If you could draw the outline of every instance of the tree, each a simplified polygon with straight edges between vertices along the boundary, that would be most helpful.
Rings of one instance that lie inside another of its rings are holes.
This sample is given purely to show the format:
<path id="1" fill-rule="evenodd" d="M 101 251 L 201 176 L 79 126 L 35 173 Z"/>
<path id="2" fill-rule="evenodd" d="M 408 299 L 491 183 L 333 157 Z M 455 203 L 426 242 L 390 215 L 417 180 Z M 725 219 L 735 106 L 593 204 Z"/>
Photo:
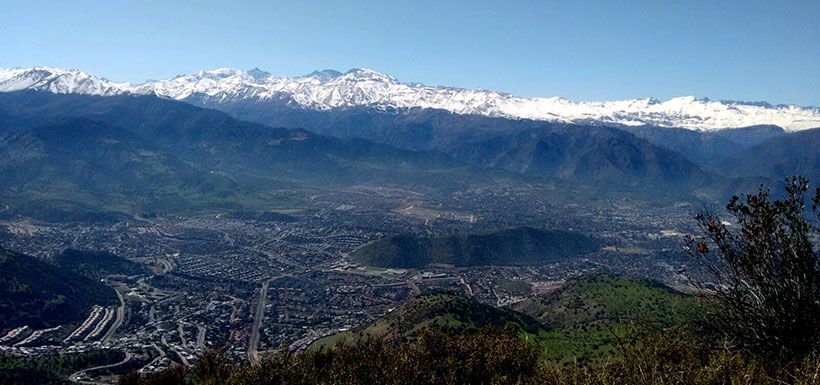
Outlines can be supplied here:
<path id="1" fill-rule="evenodd" d="M 820 256 L 812 242 L 818 235 L 818 228 L 812 221 L 805 204 L 805 197 L 810 184 L 804 177 L 793 177 L 786 180 L 785 196 L 778 200 L 771 199 L 767 188 L 761 187 L 757 193 L 740 198 L 733 196 L 726 207 L 735 219 L 737 228 L 722 221 L 715 212 L 696 216 L 702 236 L 688 238 L 690 252 L 706 264 L 714 280 L 711 291 L 722 307 L 715 325 L 731 343 L 749 351 L 768 358 L 799 358 L 817 349 L 820 341 Z M 820 188 L 813 199 L 812 210 L 820 216 Z"/>

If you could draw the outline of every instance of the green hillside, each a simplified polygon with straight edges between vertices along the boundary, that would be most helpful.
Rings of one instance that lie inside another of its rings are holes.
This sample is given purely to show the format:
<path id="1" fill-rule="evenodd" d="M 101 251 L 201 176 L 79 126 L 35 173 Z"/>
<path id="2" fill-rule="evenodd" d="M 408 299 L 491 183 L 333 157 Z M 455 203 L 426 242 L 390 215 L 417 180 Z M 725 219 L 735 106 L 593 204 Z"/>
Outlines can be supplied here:
<path id="1" fill-rule="evenodd" d="M 539 320 L 550 330 L 538 340 L 548 361 L 561 364 L 567 364 L 574 361 L 593 364 L 599 363 L 611 355 L 617 343 L 639 332 L 663 330 L 705 317 L 709 309 L 700 298 L 677 292 L 665 286 L 642 279 L 608 275 L 597 275 L 578 278 L 569 282 L 561 288 L 547 295 L 518 303 L 514 308 Z"/>
<path id="2" fill-rule="evenodd" d="M 484 327 L 492 327 L 502 329 L 511 329 L 522 335 L 544 333 L 543 327 L 538 321 L 524 314 L 507 309 L 497 308 L 483 304 L 475 300 L 451 294 L 437 293 L 413 298 L 403 305 L 363 328 L 358 330 L 344 332 L 319 340 L 311 346 L 315 349 L 332 347 L 344 339 L 350 342 L 357 340 L 364 336 L 375 337 L 390 342 L 404 342 L 417 336 L 422 330 L 430 329 L 448 334 L 462 334 L 475 332 Z"/>
<path id="3" fill-rule="evenodd" d="M 0 331 L 24 325 L 34 328 L 46 328 L 84 319 L 93 305 L 111 305 L 117 303 L 117 298 L 113 289 L 98 281 L 76 273 L 62 269 L 56 266 L 32 257 L 0 249 Z"/>
<path id="4" fill-rule="evenodd" d="M 579 233 L 539 229 L 528 227 L 519 227 L 479 233 L 432 237 L 413 235 L 397 235 L 388 237 L 364 246 L 351 255 L 354 259 L 366 265 L 389 268 L 417 268 L 432 263 L 448 264 L 458 266 L 503 265 L 534 265 L 579 256 L 597 250 L 600 246 L 599 241 Z"/>
<path id="5" fill-rule="evenodd" d="M 605 275 L 597 275 L 574 279 L 555 292 L 519 303 L 512 309 L 498 308 L 480 303 L 472 299 L 450 294 L 433 294 L 417 297 L 361 329 L 343 332 L 321 339 L 312 345 L 312 349 L 335 347 L 340 341 L 354 342 L 365 336 L 378 338 L 390 342 L 401 342 L 411 340 L 423 330 L 430 329 L 452 335 L 470 334 L 484 327 L 511 329 L 541 352 L 546 361 L 554 365 L 565 365 L 575 362 L 596 366 L 614 355 L 615 346 L 641 333 L 666 330 L 703 317 L 707 309 L 699 298 L 677 292 L 663 285 L 642 279 Z"/>
<path id="6" fill-rule="evenodd" d="M 75 118 L 35 128 L 23 128 L 0 134 L 0 180 L 3 184 L 0 195 L 9 201 L 9 213 L 24 212 L 38 218 L 57 221 L 90 220 L 112 220 L 120 214 L 138 209 L 147 212 L 160 212 L 173 209 L 192 209 L 205 202 L 236 197 L 237 186 L 228 178 L 198 169 L 127 130 L 88 118 Z"/>
<path id="7" fill-rule="evenodd" d="M 67 249 L 56 258 L 57 265 L 63 268 L 89 277 L 98 280 L 109 275 L 135 275 L 147 273 L 146 268 L 140 264 L 107 252 Z"/>

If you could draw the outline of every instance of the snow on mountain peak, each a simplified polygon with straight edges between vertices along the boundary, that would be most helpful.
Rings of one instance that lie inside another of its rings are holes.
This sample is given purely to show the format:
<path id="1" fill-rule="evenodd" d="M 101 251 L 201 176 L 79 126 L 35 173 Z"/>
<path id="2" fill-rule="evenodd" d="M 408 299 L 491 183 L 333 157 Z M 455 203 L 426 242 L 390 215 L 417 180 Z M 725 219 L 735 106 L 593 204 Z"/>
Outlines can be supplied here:
<path id="1" fill-rule="evenodd" d="M 272 77 L 272 74 L 269 73 L 258 68 L 254 68 L 246 72 L 248 75 L 257 81 L 266 79 Z"/>
<path id="2" fill-rule="evenodd" d="M 384 109 L 426 108 L 443 109 L 454 113 L 561 122 L 581 122 L 596 121 L 609 124 L 638 125 L 645 124 L 701 130 L 709 130 L 767 124 L 777 125 L 787 130 L 797 130 L 820 127 L 820 109 L 778 105 L 774 106 L 764 102 L 715 101 L 688 96 L 677 97 L 664 101 L 651 98 L 596 102 L 575 102 L 562 97 L 524 98 L 495 91 L 449 87 L 434 87 L 416 83 L 403 83 L 386 74 L 364 68 L 355 68 L 343 73 L 333 70 L 315 71 L 305 76 L 277 77 L 257 68 L 247 71 L 225 68 L 180 75 L 167 80 L 150 81 L 140 84 L 118 83 L 77 70 L 69 70 L 50 67 L 0 69 L 0 92 L 30 89 L 59 93 L 77 93 L 109 96 L 123 93 L 150 94 L 180 100 L 194 99 L 212 105 L 227 104 L 248 100 L 263 102 L 286 99 L 302 108 L 318 110 L 363 106 Z"/>
<path id="3" fill-rule="evenodd" d="M 0 69 L 0 92 L 7 92 L 28 89 L 40 90 L 55 93 L 78 93 L 110 96 L 124 92 L 129 85 L 125 83 L 115 83 L 103 78 L 94 76 L 77 69 L 63 69 L 51 67 L 33 67 L 25 68 Z"/>
<path id="4" fill-rule="evenodd" d="M 338 71 L 330 69 L 327 69 L 319 71 L 314 71 L 305 77 L 313 77 L 317 78 L 322 82 L 326 82 L 336 78 L 342 75 L 342 73 Z"/>
<path id="5" fill-rule="evenodd" d="M 203 71 L 196 72 L 196 76 L 200 78 L 213 79 L 219 79 L 237 76 L 242 76 L 247 74 L 243 71 L 239 70 L 230 68 L 218 68 L 218 69 Z"/>
<path id="6" fill-rule="evenodd" d="M 398 83 L 398 80 L 386 74 L 375 71 L 370 69 L 364 68 L 355 68 L 346 72 L 336 79 L 344 79 L 350 81 L 369 81 L 391 83 Z"/>

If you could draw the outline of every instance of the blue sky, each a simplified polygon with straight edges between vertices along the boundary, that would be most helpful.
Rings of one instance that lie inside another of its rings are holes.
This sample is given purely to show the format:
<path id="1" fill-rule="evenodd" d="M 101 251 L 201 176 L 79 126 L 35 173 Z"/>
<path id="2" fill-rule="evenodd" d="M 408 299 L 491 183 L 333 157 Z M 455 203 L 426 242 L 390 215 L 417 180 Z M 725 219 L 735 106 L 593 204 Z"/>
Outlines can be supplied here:
<path id="1" fill-rule="evenodd" d="M 316 69 L 365 67 L 388 73 L 404 81 L 505 91 L 524 96 L 564 96 L 577 100 L 615 99 L 654 96 L 663 99 L 679 95 L 820 106 L 820 1 L 686 1 L 664 0 L 642 1 L 369 1 L 287 2 L 265 1 L 32 1 L 2 0 L 0 20 L 0 67 L 43 65 L 78 68 L 119 81 L 138 81 L 221 67 L 248 68 L 259 67 L 278 75 L 301 75 Z"/>

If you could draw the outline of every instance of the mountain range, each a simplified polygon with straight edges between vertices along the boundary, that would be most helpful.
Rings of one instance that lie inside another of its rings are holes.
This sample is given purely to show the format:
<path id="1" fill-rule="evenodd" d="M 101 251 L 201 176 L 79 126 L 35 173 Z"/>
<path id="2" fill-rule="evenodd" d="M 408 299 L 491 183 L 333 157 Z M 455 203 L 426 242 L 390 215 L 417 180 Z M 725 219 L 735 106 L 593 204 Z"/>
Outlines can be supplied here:
<path id="1" fill-rule="evenodd" d="M 409 151 L 362 139 L 343 139 L 315 134 L 301 129 L 274 128 L 235 119 L 224 113 L 154 96 L 119 95 L 108 97 L 28 91 L 0 93 L 0 182 L 4 186 L 0 194 L 23 212 L 41 212 L 48 217 L 94 207 L 119 212 L 164 212 L 181 210 L 241 208 L 237 204 L 272 198 L 271 190 L 299 187 L 339 187 L 365 183 L 445 190 L 493 180 L 493 174 L 434 151 Z"/>
<path id="2" fill-rule="evenodd" d="M 820 127 L 820 108 L 788 105 L 772 105 L 762 102 L 715 101 L 686 96 L 663 101 L 652 98 L 598 102 L 574 102 L 562 97 L 526 98 L 495 91 L 424 85 L 416 83 L 404 83 L 386 74 L 367 69 L 353 69 L 344 73 L 333 70 L 317 71 L 304 76 L 278 77 L 256 68 L 248 71 L 224 68 L 176 76 L 172 79 L 148 81 L 138 84 L 115 82 L 80 71 L 48 67 L 0 69 L 0 91 L 14 91 L 26 89 L 43 90 L 56 93 L 76 93 L 107 96 L 121 94 L 150 94 L 219 109 L 235 108 L 239 104 L 254 104 L 267 110 L 294 108 L 318 111 L 355 107 L 367 107 L 380 110 L 411 109 L 437 109 L 455 113 L 567 123 L 589 123 L 631 126 L 647 125 L 684 128 L 704 131 L 760 125 L 776 125 L 790 131 Z"/>
<path id="3" fill-rule="evenodd" d="M 558 180 L 564 186 L 617 187 L 619 191 L 717 199 L 798 173 L 820 181 L 820 157 L 814 143 L 820 142 L 820 129 L 808 128 L 820 120 L 817 108 L 693 100 L 688 106 L 698 106 L 699 116 L 686 107 L 683 120 L 673 113 L 659 123 L 646 111 L 638 114 L 644 122 L 619 114 L 625 121 L 618 123 L 603 115 L 593 119 L 576 113 L 568 106 L 559 117 L 535 119 L 509 114 L 508 103 L 541 100 L 517 98 L 503 93 L 401 83 L 386 75 L 369 70 L 323 71 L 296 78 L 279 78 L 262 71 L 216 70 L 140 84 L 117 83 L 79 71 L 37 67 L 0 70 L 0 184 L 0 199 L 11 203 L 3 215 L 24 214 L 55 219 L 113 219 L 125 212 L 146 214 L 219 209 L 239 212 L 273 199 L 270 191 L 297 188 L 332 188 L 366 184 L 445 192 L 495 184 L 529 185 Z M 731 110 L 737 120 L 721 120 L 721 109 Z M 688 125 L 695 117 L 712 125 Z M 606 102 L 598 105 L 639 105 L 625 102 Z M 651 101 L 647 105 L 669 104 Z"/>

